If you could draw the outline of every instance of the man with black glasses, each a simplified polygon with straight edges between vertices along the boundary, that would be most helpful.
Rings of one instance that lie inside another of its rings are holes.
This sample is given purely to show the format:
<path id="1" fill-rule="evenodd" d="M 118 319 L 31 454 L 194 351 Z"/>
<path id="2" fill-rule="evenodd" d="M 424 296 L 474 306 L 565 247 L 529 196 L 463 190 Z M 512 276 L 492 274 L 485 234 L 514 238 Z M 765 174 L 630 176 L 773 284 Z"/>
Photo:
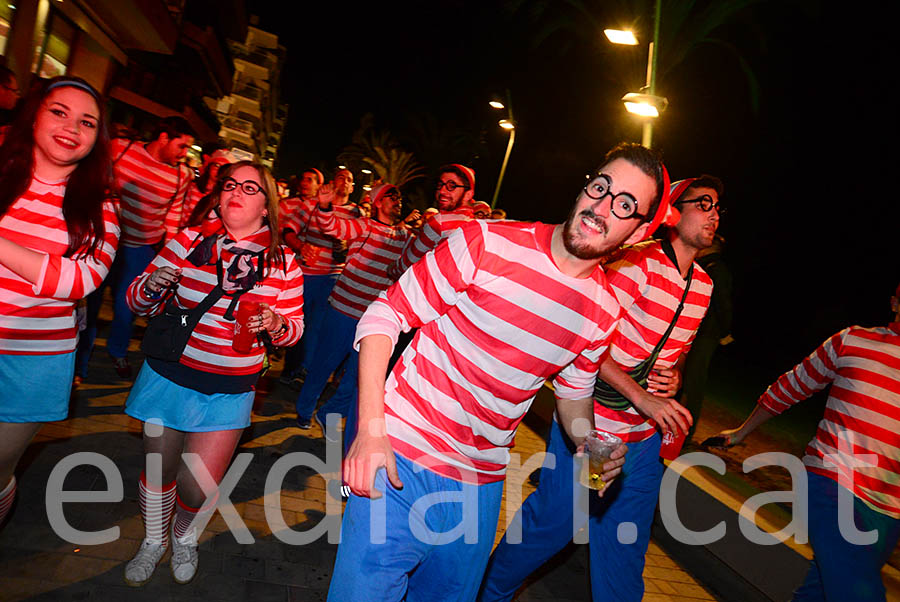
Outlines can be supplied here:
<path id="1" fill-rule="evenodd" d="M 605 266 L 606 275 L 623 311 L 594 391 L 594 429 L 620 437 L 629 448 L 620 479 L 610 485 L 603 499 L 592 499 L 588 514 L 574 505 L 580 484 L 574 480 L 574 445 L 563 437 L 559 424 L 554 420 L 547 449 L 548 461 L 542 469 L 538 489 L 527 498 L 515 520 L 522 520 L 521 540 L 510 542 L 506 533 L 493 554 L 483 581 L 481 602 L 510 600 L 528 576 L 566 545 L 579 530 L 588 527 L 593 600 L 640 601 L 643 595 L 643 566 L 664 467 L 660 461 L 661 434 L 657 430 L 678 435 L 671 425 L 652 420 L 653 416 L 618 393 L 624 379 L 645 384 L 647 391 L 661 397 L 673 397 L 679 388 L 681 366 L 710 302 L 712 280 L 694 260 L 698 252 L 712 244 L 719 221 L 722 184 L 716 177 L 704 176 L 674 183 L 670 192 L 675 210 L 666 223 L 671 225 L 662 240 L 649 240 L 624 249 Z M 612 184 L 601 174 L 588 185 L 585 192 L 594 198 L 609 193 Z M 632 212 L 632 198 L 614 197 L 613 211 Z M 669 407 L 689 420 L 688 411 L 672 400 Z"/>
<path id="2" fill-rule="evenodd" d="M 449 164 L 440 168 L 435 193 L 435 201 L 439 212 L 427 219 L 419 234 L 409 240 L 400 257 L 391 268 L 389 273 L 395 279 L 433 248 L 453 231 L 474 218 L 470 203 L 474 194 L 475 182 L 475 170 L 461 164 Z"/>
<path id="3" fill-rule="evenodd" d="M 599 363 L 605 356 L 620 313 L 619 306 L 600 265 L 601 258 L 625 242 L 635 242 L 656 225 L 668 207 L 668 179 L 657 156 L 638 144 L 620 145 L 608 153 L 599 172 L 580 193 L 565 225 L 470 220 L 417 262 L 367 308 L 355 332 L 360 351 L 359 430 L 343 463 L 344 480 L 354 494 L 348 500 L 328 599 L 333 602 L 367 599 L 435 598 L 464 601 L 474 600 L 494 540 L 509 452 L 518 425 L 547 378 L 554 378 L 560 424 L 579 444 L 592 424 L 591 396 Z M 627 380 L 626 393 L 658 421 L 675 430 L 688 423 L 672 405 Z M 399 332 L 419 328 L 415 337 L 385 381 L 388 359 Z M 618 473 L 624 446 L 620 446 L 602 471 L 607 482 Z M 590 186 L 601 179 L 608 183 L 607 191 L 595 195 Z"/>

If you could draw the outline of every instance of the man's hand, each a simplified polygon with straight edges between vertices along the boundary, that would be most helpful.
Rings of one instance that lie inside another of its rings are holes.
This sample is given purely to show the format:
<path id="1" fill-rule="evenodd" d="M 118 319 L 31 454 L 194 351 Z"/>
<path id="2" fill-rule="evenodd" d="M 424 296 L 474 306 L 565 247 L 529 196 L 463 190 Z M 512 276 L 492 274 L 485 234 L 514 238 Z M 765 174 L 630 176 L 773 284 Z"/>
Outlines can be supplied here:
<path id="1" fill-rule="evenodd" d="M 403 484 L 398 475 L 395 456 L 388 437 L 382 433 L 363 433 L 362 424 L 359 433 L 351 445 L 343 462 L 343 479 L 355 495 L 376 499 L 382 496 L 382 492 L 374 488 L 375 475 L 380 467 L 385 467 L 388 478 L 393 487 L 397 489 L 403 489 Z"/>
<path id="2" fill-rule="evenodd" d="M 641 413 L 655 421 L 658 427 L 662 432 L 669 431 L 676 433 L 687 433 L 693 421 L 690 411 L 676 401 L 654 396 L 646 392 L 639 400 L 634 400 L 633 404 Z"/>
<path id="3" fill-rule="evenodd" d="M 331 208 L 335 195 L 334 184 L 330 182 L 320 187 L 318 191 L 318 197 L 317 195 L 319 209 L 327 210 Z"/>
<path id="4" fill-rule="evenodd" d="M 610 484 L 621 472 L 627 451 L 627 446 L 623 441 L 610 455 L 610 460 L 603 465 L 603 470 L 601 478 L 605 485 L 602 489 L 597 490 L 598 496 L 602 497 Z M 576 454 L 584 454 L 584 444 L 583 443 L 576 448 Z M 587 462 L 587 456 L 584 455 L 584 461 Z"/>
<path id="5" fill-rule="evenodd" d="M 681 371 L 675 368 L 663 368 L 654 366 L 648 376 L 648 382 L 647 391 L 659 397 L 668 398 L 674 397 L 681 386 Z"/>
<path id="6" fill-rule="evenodd" d="M 403 222 L 408 225 L 412 224 L 422 216 L 418 209 L 413 209 L 407 216 Z"/>

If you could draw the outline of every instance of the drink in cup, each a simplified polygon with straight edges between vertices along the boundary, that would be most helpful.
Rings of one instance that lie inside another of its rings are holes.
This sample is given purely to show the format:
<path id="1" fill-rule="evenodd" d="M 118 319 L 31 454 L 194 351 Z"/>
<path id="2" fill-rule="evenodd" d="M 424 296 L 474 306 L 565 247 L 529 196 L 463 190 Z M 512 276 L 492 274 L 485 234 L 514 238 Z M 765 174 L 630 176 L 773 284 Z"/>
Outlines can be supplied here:
<path id="1" fill-rule="evenodd" d="M 234 332 L 232 348 L 239 353 L 245 354 L 249 354 L 257 337 L 256 333 L 250 331 L 248 324 L 249 320 L 260 312 L 260 304 L 257 302 L 240 300 L 235 318 Z"/>
<path id="2" fill-rule="evenodd" d="M 581 484 L 591 489 L 598 490 L 603 489 L 606 484 L 602 479 L 603 467 L 610 459 L 612 452 L 622 443 L 621 439 L 613 435 L 601 431 L 591 430 L 584 441 L 584 455 L 588 457 L 582 461 L 581 478 Z"/>
<path id="3" fill-rule="evenodd" d="M 680 431 L 677 433 L 668 430 L 663 433 L 660 455 L 663 459 L 670 460 L 675 460 L 680 454 L 681 450 L 686 438 L 686 433 Z"/>

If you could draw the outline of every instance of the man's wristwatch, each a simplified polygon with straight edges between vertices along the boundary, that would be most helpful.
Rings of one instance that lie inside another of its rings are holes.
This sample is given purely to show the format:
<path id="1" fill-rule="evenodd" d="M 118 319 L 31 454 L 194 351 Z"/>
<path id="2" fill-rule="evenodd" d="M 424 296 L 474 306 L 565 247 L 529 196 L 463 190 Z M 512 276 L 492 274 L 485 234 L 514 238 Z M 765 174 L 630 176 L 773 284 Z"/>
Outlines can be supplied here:
<path id="1" fill-rule="evenodd" d="M 281 325 L 278 330 L 270 333 L 270 337 L 273 339 L 277 339 L 283 336 L 288 330 L 288 326 L 286 321 L 284 317 L 277 314 L 281 321 Z"/>

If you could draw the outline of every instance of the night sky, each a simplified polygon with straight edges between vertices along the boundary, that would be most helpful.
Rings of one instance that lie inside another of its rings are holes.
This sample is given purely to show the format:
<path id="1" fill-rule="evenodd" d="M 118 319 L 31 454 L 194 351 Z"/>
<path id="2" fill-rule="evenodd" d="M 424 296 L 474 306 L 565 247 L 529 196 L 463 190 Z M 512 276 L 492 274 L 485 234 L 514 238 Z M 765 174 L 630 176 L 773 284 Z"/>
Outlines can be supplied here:
<path id="1" fill-rule="evenodd" d="M 755 4 L 712 34 L 734 46 L 759 81 L 758 108 L 736 57 L 721 45 L 701 44 L 657 83 L 658 93 L 669 98 L 670 107 L 657 122 L 654 139 L 674 180 L 708 172 L 725 180 L 727 213 L 719 230 L 727 238 L 726 258 L 735 275 L 735 352 L 751 363 L 783 371 L 835 331 L 850 324 L 879 325 L 889 320 L 889 295 L 900 280 L 897 190 L 900 171 L 895 150 L 897 98 L 896 2 L 819 3 L 784 0 Z M 449 145 L 419 158 L 430 174 L 441 162 L 466 161 L 477 170 L 476 197 L 490 202 L 508 136 L 495 125 L 501 115 L 486 105 L 492 93 L 510 89 L 519 130 L 498 205 L 516 219 L 562 222 L 588 172 L 618 140 L 640 141 L 640 126 L 622 108 L 620 96 L 641 86 L 645 73 L 649 18 L 638 21 L 639 48 L 611 47 L 602 35 L 602 26 L 617 26 L 622 20 L 610 10 L 606 24 L 599 8 L 629 3 L 586 0 L 601 27 L 585 19 L 582 27 L 597 34 L 576 36 L 562 29 L 537 46 L 536 35 L 549 19 L 533 22 L 528 8 L 567 2 L 526 2 L 518 13 L 508 10 L 516 2 L 444 0 L 356 4 L 247 1 L 248 12 L 260 15 L 260 27 L 278 34 L 289 55 L 282 82 L 282 99 L 292 105 L 280 155 L 280 175 L 289 175 L 310 164 L 333 170 L 338 152 L 348 144 L 364 113 L 373 114 L 377 128 L 389 130 L 411 150 L 415 150 L 415 124 L 424 122 L 446 133 L 468 132 L 472 144 Z M 430 178 L 405 192 L 410 199 L 427 193 Z"/>

